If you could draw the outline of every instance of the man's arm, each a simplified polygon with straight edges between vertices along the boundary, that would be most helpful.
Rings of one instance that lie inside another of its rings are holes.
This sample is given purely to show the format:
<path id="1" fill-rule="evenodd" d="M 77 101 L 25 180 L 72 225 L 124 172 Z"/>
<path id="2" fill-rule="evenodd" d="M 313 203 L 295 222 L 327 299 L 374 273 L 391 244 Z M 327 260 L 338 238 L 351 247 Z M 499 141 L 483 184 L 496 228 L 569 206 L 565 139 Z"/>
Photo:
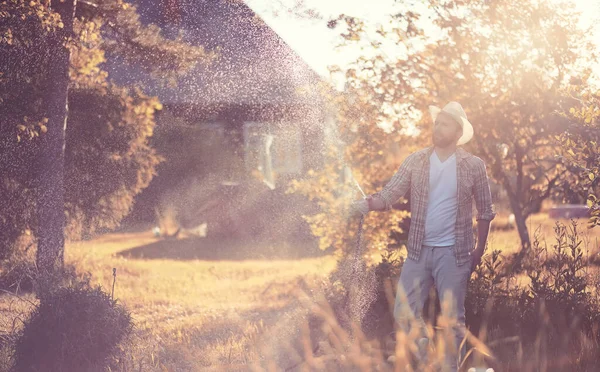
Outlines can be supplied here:
<path id="1" fill-rule="evenodd" d="M 488 236 L 490 229 L 491 221 L 487 220 L 477 220 L 477 238 L 476 251 L 480 251 L 482 255 L 483 254 L 486 244 Z"/>
<path id="2" fill-rule="evenodd" d="M 472 254 L 473 254 L 473 258 L 472 262 L 471 271 L 474 271 L 475 269 L 481 262 L 482 257 L 484 253 L 489 232 L 490 228 L 491 221 L 487 220 L 477 220 L 477 226 L 478 234 L 477 243 L 476 247 Z"/>
<path id="3" fill-rule="evenodd" d="M 485 249 L 490 228 L 491 221 L 495 218 L 496 213 L 494 212 L 489 182 L 485 165 L 482 160 L 477 169 L 475 177 L 474 194 L 477 211 L 477 228 L 478 232 L 477 237 L 477 244 L 473 254 L 473 269 L 479 264 Z"/>
<path id="4" fill-rule="evenodd" d="M 409 156 L 402 164 L 398 170 L 391 179 L 380 192 L 374 194 L 369 198 L 369 211 L 375 211 L 390 210 L 395 202 L 401 197 L 405 195 L 410 188 L 411 173 L 412 165 L 414 161 L 414 156 Z"/>
<path id="5" fill-rule="evenodd" d="M 368 203 L 368 207 L 369 211 L 379 211 L 386 210 L 386 205 L 384 199 L 380 197 L 377 197 L 377 194 L 374 194 L 374 195 L 367 197 Z"/>

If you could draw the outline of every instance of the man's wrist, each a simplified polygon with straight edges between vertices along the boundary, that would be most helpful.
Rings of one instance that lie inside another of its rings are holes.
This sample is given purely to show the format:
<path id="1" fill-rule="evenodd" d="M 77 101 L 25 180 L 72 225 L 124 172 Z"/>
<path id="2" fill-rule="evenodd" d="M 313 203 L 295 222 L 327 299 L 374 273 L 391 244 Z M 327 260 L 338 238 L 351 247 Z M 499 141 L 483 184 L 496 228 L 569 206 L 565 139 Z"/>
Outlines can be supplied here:
<path id="1" fill-rule="evenodd" d="M 368 211 L 372 211 L 373 209 L 372 200 L 373 202 L 373 197 L 370 195 L 365 198 L 367 202 Z"/>
<path id="2" fill-rule="evenodd" d="M 364 216 L 365 215 L 369 212 L 368 208 L 368 204 L 366 200 L 364 198 L 356 201 L 351 204 L 351 209 L 355 212 L 357 212 Z"/>

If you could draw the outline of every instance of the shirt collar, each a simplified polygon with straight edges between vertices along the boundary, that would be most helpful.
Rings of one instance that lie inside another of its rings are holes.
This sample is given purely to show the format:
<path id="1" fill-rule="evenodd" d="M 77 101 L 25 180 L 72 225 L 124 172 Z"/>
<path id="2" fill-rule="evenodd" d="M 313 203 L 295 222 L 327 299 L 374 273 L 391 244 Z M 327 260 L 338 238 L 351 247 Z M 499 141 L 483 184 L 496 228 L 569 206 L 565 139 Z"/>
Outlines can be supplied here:
<path id="1" fill-rule="evenodd" d="M 456 154 L 457 163 L 469 157 L 470 155 L 468 152 L 461 147 L 457 147 L 455 154 Z M 422 156 L 426 156 L 428 160 L 432 154 L 434 150 L 434 146 L 431 146 L 426 149 L 426 151 L 422 152 Z"/>

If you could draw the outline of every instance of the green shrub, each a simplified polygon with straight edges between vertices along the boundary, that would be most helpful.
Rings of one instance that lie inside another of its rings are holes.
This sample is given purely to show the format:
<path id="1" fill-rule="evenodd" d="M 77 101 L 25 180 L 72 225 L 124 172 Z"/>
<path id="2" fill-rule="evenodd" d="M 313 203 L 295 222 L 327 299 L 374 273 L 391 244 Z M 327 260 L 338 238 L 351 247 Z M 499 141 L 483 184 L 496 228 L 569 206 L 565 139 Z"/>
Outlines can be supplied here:
<path id="1" fill-rule="evenodd" d="M 99 288 L 92 288 L 86 283 L 54 290 L 36 307 L 18 335 L 14 351 L 15 369 L 19 371 L 103 371 L 119 357 L 120 350 L 119 346 L 134 329 L 130 313 Z"/>
<path id="2" fill-rule="evenodd" d="M 35 243 L 30 236 L 29 239 L 18 239 L 14 249 L 10 251 L 8 257 L 0 261 L 0 289 L 6 290 L 16 294 L 36 292 L 37 283 L 36 252 Z M 77 272 L 76 267 L 72 264 L 66 264 L 55 274 L 58 279 L 57 283 L 63 286 L 68 286 L 74 283 L 89 280 L 89 273 L 81 274 Z"/>
<path id="3" fill-rule="evenodd" d="M 468 349 L 474 349 L 467 364 L 471 364 L 473 358 L 480 358 L 480 364 L 489 365 L 504 371 L 535 371 L 541 368 L 554 371 L 595 371 L 600 362 L 600 304 L 596 295 L 597 284 L 590 280 L 591 267 L 586 252 L 586 246 L 575 221 L 569 226 L 559 223 L 555 225 L 553 242 L 547 243 L 543 237 L 536 235 L 533 240 L 532 248 L 521 256 L 503 257 L 499 251 L 492 252 L 486 256 L 470 279 L 466 303 L 467 328 L 492 351 L 494 358 L 485 357 L 475 349 L 481 350 L 481 346 L 468 345 Z M 381 346 L 394 328 L 391 310 L 395 287 L 402 267 L 402 260 L 394 258 L 393 253 L 387 253 L 380 264 L 365 269 L 363 277 L 369 279 L 369 285 L 365 285 L 365 281 L 358 281 L 370 300 L 369 305 L 361 318 L 360 329 L 370 340 L 377 340 Z M 332 273 L 327 299 L 338 323 L 350 332 L 351 328 L 348 302 L 352 289 L 356 290 L 357 280 L 351 275 L 352 257 L 348 254 L 339 263 L 338 269 Z M 439 305 L 435 296 L 426 307 L 425 320 L 434 324 L 439 320 Z M 518 272 L 514 271 L 514 259 L 522 259 Z"/>
<path id="4" fill-rule="evenodd" d="M 557 222 L 554 229 L 554 242 L 549 246 L 539 234 L 534 237 L 532 248 L 523 258 L 522 273 L 519 278 L 509 271 L 512 266 L 509 259 L 504 259 L 495 251 L 477 271 L 470 283 L 466 306 L 468 326 L 473 333 L 487 339 L 489 344 L 499 344 L 494 348 L 499 365 L 504 370 L 533 370 L 537 367 L 546 365 L 552 371 L 593 371 L 600 362 L 600 336 L 598 332 L 600 325 L 599 303 L 594 290 L 595 284 L 589 282 L 589 267 L 585 246 L 576 222 L 568 226 Z"/>

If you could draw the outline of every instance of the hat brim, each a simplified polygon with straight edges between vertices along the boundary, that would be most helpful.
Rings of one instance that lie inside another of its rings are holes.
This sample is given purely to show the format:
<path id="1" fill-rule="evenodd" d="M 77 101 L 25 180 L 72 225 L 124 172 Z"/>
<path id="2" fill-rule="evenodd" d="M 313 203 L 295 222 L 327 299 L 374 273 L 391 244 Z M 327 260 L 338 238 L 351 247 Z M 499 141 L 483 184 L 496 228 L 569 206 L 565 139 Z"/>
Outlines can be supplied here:
<path id="1" fill-rule="evenodd" d="M 466 119 L 462 117 L 457 116 L 449 112 L 445 111 L 443 112 L 447 114 L 454 118 L 458 123 L 462 125 L 463 131 L 463 135 L 458 139 L 457 145 L 463 145 L 469 142 L 473 138 L 474 132 L 473 127 L 470 122 Z M 439 114 L 444 110 L 436 106 L 429 106 L 429 111 L 434 123 Z"/>

